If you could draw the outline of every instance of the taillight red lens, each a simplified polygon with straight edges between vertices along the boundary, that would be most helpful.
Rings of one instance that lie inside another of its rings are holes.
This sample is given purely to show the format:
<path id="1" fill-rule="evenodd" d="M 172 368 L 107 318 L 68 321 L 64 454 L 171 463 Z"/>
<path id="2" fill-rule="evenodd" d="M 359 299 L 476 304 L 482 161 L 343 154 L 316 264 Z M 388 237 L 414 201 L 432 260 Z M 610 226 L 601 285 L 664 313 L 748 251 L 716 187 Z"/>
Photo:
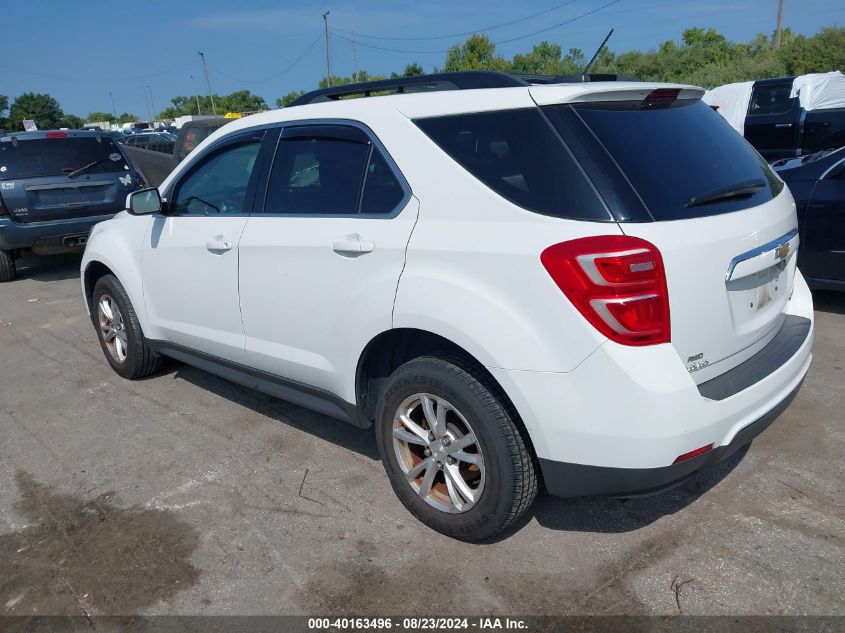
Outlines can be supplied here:
<path id="1" fill-rule="evenodd" d="M 52 132 L 46 132 L 46 135 L 45 133 L 46 138 L 67 138 L 68 134 L 66 132 L 60 131 L 54 131 Z"/>
<path id="2" fill-rule="evenodd" d="M 714 448 L 712 443 L 681 455 L 676 458 L 673 463 L 677 463 L 682 462 L 707 452 Z"/>
<path id="3" fill-rule="evenodd" d="M 670 321 L 668 295 L 663 261 L 660 252 L 653 244 L 639 238 L 620 235 L 588 237 L 561 243 L 548 247 L 541 255 L 541 262 L 554 281 L 581 314 L 597 329 L 611 340 L 628 345 L 649 345 L 670 342 Z"/>

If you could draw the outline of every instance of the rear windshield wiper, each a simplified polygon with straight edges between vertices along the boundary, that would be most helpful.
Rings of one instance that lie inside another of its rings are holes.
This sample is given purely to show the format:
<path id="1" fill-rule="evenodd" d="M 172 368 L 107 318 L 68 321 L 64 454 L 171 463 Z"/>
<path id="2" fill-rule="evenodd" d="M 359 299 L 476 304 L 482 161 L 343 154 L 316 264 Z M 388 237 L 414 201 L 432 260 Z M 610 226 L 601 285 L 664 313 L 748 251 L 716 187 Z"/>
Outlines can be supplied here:
<path id="1" fill-rule="evenodd" d="M 72 171 L 67 175 L 70 178 L 104 162 L 110 159 L 106 158 L 100 159 L 87 164 Z"/>
<path id="2" fill-rule="evenodd" d="M 746 197 L 754 194 L 766 187 L 766 183 L 760 179 L 737 183 L 703 195 L 691 197 L 685 204 L 685 207 L 690 208 L 738 198 Z"/>

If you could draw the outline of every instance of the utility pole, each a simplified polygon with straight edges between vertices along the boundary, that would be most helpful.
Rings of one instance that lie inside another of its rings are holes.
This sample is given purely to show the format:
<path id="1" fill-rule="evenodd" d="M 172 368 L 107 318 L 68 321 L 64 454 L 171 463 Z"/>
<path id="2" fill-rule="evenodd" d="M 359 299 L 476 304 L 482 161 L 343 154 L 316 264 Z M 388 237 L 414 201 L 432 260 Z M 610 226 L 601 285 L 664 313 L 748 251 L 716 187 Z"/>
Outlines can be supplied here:
<path id="1" fill-rule="evenodd" d="M 203 51 L 198 52 L 202 60 L 203 67 L 208 89 L 209 96 L 211 101 L 212 110 L 215 117 L 217 115 L 216 108 L 214 101 L 208 73 L 207 68 L 205 57 Z"/>
<path id="2" fill-rule="evenodd" d="M 196 101 L 197 109 L 198 110 L 197 115 L 201 115 L 200 101 L 199 100 L 198 91 L 196 82 L 195 78 L 191 73 L 190 77 L 193 83 Z"/>
<path id="3" fill-rule="evenodd" d="M 144 89 L 145 105 L 146 113 L 148 118 L 148 122 L 152 121 L 151 110 L 150 106 L 148 93 L 145 87 Z"/>
<path id="4" fill-rule="evenodd" d="M 115 121 L 117 121 L 117 116 L 115 104 L 113 95 L 111 91 L 108 92 L 108 93 L 110 97 L 112 105 L 113 110 L 113 114 L 115 118 Z"/>
<path id="5" fill-rule="evenodd" d="M 354 30 L 352 33 L 352 42 L 353 64 L 353 72 L 354 70 L 353 79 L 354 81 L 358 81 L 357 74 L 358 76 L 357 53 L 356 38 Z"/>
<path id="6" fill-rule="evenodd" d="M 784 0 L 779 0 L 779 3 L 777 17 L 776 28 L 774 36 L 774 45 L 775 49 L 780 48 L 781 44 L 782 34 L 782 26 L 784 6 Z"/>
<path id="7" fill-rule="evenodd" d="M 329 11 L 327 11 L 321 14 L 324 21 L 325 44 L 326 54 L 326 83 L 327 87 L 331 87 L 331 72 L 330 59 L 329 42 L 328 21 Z"/>
<path id="8" fill-rule="evenodd" d="M 152 114 L 153 120 L 155 120 L 156 116 L 156 112 L 154 106 L 153 94 L 150 85 L 145 86 L 149 92 L 150 106 Z"/>

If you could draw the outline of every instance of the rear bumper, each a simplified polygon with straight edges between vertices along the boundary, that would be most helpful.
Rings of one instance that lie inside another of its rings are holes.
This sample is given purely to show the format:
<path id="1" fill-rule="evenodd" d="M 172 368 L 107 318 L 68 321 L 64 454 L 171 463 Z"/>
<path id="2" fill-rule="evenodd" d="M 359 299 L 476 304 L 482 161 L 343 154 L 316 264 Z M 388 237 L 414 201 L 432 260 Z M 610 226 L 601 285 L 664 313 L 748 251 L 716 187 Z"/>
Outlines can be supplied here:
<path id="1" fill-rule="evenodd" d="M 797 273 L 794 293 L 786 307 L 785 332 L 734 372 L 715 383 L 697 385 L 671 344 L 634 348 L 606 342 L 569 373 L 531 372 L 489 368 L 514 404 L 528 430 L 541 465 L 547 489 L 557 495 L 571 497 L 607 494 L 625 496 L 650 493 L 675 485 L 704 468 L 710 468 L 743 446 L 770 424 L 791 402 L 810 366 L 814 327 L 811 295 L 802 277 Z M 675 465 L 677 457 L 710 444 L 714 449 Z"/>
<path id="2" fill-rule="evenodd" d="M 98 223 L 110 219 L 112 214 L 89 217 L 27 223 L 17 223 L 6 217 L 0 219 L 0 249 L 7 250 L 30 248 L 34 248 L 43 254 L 79 251 L 84 250 L 84 243 L 67 244 L 66 238 L 77 236 L 87 236 L 93 226 Z"/>
<path id="3" fill-rule="evenodd" d="M 740 430 L 729 444 L 717 447 L 705 453 L 679 463 L 663 467 L 642 469 L 601 467 L 570 463 L 539 459 L 548 494 L 561 497 L 608 496 L 630 497 L 651 495 L 675 487 L 700 474 L 712 469 L 749 443 L 773 423 L 790 404 L 798 392 L 800 384 L 782 401 L 759 419 Z"/>

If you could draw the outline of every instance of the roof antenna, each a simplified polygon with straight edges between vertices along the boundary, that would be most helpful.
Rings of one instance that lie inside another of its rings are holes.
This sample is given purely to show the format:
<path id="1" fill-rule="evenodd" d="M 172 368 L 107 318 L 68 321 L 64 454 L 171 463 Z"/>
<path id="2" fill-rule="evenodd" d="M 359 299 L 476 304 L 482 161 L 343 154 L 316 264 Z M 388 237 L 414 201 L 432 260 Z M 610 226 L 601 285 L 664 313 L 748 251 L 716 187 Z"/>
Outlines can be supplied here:
<path id="1" fill-rule="evenodd" d="M 581 74 L 581 81 L 586 82 L 588 81 L 587 77 L 589 69 L 592 66 L 614 32 L 612 27 L 609 32 L 605 38 L 583 70 Z"/>

